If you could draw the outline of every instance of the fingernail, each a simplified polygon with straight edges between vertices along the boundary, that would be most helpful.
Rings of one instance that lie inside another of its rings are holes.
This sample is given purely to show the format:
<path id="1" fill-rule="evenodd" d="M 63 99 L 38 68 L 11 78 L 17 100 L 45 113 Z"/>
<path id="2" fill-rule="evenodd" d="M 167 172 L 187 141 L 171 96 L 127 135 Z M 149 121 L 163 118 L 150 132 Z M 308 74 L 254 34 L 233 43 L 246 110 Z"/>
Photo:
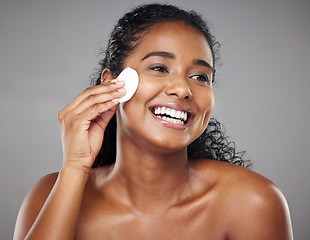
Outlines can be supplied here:
<path id="1" fill-rule="evenodd" d="M 126 89 L 125 88 L 121 88 L 116 90 L 121 93 L 126 92 Z"/>
<path id="2" fill-rule="evenodd" d="M 123 81 L 116 79 L 110 81 L 116 85 L 119 85 L 123 84 Z"/>

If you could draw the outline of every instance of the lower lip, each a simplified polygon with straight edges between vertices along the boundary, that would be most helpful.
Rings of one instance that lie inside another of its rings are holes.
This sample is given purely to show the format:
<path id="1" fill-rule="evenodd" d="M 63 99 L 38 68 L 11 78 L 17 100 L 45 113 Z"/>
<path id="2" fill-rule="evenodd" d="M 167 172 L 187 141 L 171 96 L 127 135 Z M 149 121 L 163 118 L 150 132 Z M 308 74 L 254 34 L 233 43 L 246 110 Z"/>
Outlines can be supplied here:
<path id="1" fill-rule="evenodd" d="M 164 120 L 162 118 L 158 117 L 151 112 L 151 114 L 158 123 L 168 128 L 174 129 L 177 130 L 183 130 L 187 129 L 190 125 L 192 121 L 193 120 L 190 120 L 185 124 L 184 125 L 172 123 Z"/>

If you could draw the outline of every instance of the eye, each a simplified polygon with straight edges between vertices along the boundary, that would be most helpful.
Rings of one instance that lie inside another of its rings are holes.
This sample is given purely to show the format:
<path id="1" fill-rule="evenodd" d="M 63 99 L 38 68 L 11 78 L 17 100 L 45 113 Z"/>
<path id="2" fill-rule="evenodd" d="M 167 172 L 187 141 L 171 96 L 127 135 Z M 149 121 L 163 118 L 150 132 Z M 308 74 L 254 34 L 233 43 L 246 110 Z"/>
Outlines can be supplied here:
<path id="1" fill-rule="evenodd" d="M 197 75 L 192 75 L 191 78 L 202 82 L 206 82 L 209 83 L 210 81 L 210 80 L 208 76 L 203 74 L 195 74 Z"/>
<path id="2" fill-rule="evenodd" d="M 167 67 L 163 65 L 158 65 L 154 66 L 151 66 L 150 69 L 156 72 L 164 73 L 168 73 Z"/>

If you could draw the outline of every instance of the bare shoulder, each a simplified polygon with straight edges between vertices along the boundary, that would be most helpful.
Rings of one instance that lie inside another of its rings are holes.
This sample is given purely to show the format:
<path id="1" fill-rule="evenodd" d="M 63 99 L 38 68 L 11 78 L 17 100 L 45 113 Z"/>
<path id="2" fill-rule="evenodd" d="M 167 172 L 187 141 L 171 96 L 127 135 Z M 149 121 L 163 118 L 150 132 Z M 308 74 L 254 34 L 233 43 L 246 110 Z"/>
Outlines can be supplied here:
<path id="1" fill-rule="evenodd" d="M 229 163 L 225 163 L 212 160 L 199 160 L 195 163 L 198 175 L 201 175 L 202 181 L 213 181 L 214 191 L 216 192 L 219 209 L 224 209 L 223 213 L 229 225 L 230 239 L 293 239 L 289 209 L 285 197 L 278 187 L 270 180 L 259 174 L 243 167 L 234 165 Z"/>
<path id="2" fill-rule="evenodd" d="M 35 203 L 36 205 L 40 203 L 40 201 L 44 201 L 42 202 L 44 203 L 49 194 L 53 187 L 57 179 L 58 175 L 58 173 L 52 173 L 43 177 L 36 182 L 30 190 L 27 195 L 25 199 L 23 204 L 26 202 L 30 201 Z"/>
<path id="3" fill-rule="evenodd" d="M 52 173 L 43 177 L 35 183 L 26 196 L 23 202 L 19 211 L 16 223 L 15 230 L 15 235 L 19 233 L 26 232 L 21 229 L 29 229 L 35 220 L 39 213 L 46 200 L 54 185 L 58 176 L 58 173 Z M 18 239 L 20 237 L 14 236 Z"/>
<path id="4" fill-rule="evenodd" d="M 205 181 L 210 181 L 217 185 L 217 187 L 224 188 L 234 188 L 234 190 L 247 188 L 251 189 L 260 190 L 266 189 L 263 187 L 274 185 L 270 180 L 259 174 L 247 168 L 236 165 L 229 163 L 212 160 L 202 159 L 193 160 L 193 167 L 195 172 L 202 182 Z"/>
<path id="5" fill-rule="evenodd" d="M 232 164 L 213 160 L 206 160 L 202 159 L 200 160 L 195 160 L 195 171 L 201 180 L 202 181 L 212 181 L 214 185 L 221 189 L 225 190 L 227 193 L 232 192 L 237 192 L 242 191 L 244 195 L 259 195 L 267 197 L 274 197 L 279 195 L 280 191 L 274 183 L 265 177 L 247 168 Z M 232 189 L 229 192 L 228 189 Z"/>

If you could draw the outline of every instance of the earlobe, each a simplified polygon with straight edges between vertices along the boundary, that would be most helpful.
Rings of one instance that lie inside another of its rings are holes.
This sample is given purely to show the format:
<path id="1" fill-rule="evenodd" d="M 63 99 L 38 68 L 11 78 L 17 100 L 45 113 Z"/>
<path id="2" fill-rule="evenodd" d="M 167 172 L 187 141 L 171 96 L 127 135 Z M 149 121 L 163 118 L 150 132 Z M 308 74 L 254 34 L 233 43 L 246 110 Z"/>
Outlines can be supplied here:
<path id="1" fill-rule="evenodd" d="M 110 69 L 108 68 L 106 68 L 102 71 L 101 76 L 101 83 L 113 80 L 112 74 Z"/>

